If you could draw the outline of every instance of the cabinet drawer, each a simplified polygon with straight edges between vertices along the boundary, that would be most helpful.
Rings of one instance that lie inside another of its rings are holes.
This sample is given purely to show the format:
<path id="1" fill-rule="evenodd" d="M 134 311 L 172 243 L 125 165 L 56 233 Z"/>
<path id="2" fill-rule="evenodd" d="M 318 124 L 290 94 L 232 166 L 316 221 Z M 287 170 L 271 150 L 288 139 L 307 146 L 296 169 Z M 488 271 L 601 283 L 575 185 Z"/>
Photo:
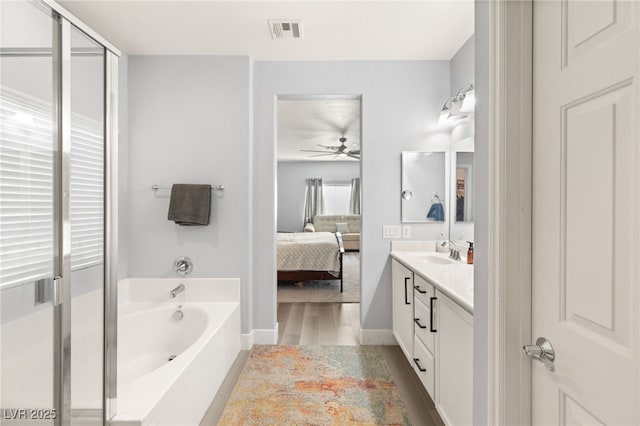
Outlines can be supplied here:
<path id="1" fill-rule="evenodd" d="M 416 335 L 414 343 L 414 357 L 412 361 L 413 367 L 425 388 L 433 400 L 436 401 L 435 390 L 435 364 L 433 355 L 429 351 L 418 337 Z"/>
<path id="2" fill-rule="evenodd" d="M 421 340 L 428 350 L 434 353 L 434 337 L 435 333 L 431 331 L 430 323 L 431 321 L 431 311 L 428 306 L 418 299 L 416 299 L 414 306 L 415 311 L 414 314 L 414 325 L 415 335 Z"/>
<path id="3" fill-rule="evenodd" d="M 431 297 L 435 297 L 435 290 L 434 286 L 424 279 L 416 274 L 415 273 L 414 282 L 414 293 L 416 298 L 422 301 L 425 305 L 429 306 Z"/>

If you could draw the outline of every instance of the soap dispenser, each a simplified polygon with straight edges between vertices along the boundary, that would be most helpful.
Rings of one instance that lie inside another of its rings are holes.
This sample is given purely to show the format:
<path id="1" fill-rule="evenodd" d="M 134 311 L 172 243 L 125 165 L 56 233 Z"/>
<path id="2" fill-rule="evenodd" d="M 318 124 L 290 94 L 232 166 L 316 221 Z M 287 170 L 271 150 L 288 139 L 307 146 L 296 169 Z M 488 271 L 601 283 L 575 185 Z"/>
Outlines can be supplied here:
<path id="1" fill-rule="evenodd" d="M 474 262 L 474 251 L 473 242 L 468 241 L 469 245 L 469 246 L 467 254 L 467 264 L 473 264 Z"/>

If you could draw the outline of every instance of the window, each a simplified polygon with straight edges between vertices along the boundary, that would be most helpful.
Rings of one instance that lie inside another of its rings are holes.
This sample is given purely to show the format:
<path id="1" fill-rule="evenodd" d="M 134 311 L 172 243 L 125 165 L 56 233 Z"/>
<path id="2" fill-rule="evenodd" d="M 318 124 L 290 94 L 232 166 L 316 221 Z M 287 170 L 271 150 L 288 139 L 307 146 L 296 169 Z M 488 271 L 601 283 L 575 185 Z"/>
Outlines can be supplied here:
<path id="1" fill-rule="evenodd" d="M 53 144 L 52 115 L 50 105 L 35 98 L 5 87 L 0 88 L 0 286 L 9 286 L 21 284 L 52 276 L 53 264 Z M 102 123 L 77 115 L 72 115 L 71 195 L 71 225 L 72 271 L 103 263 L 103 138 Z"/>
<path id="2" fill-rule="evenodd" d="M 331 181 L 327 182 L 323 182 L 324 210 L 324 214 L 329 215 L 339 215 L 348 214 L 349 210 L 349 205 L 351 190 L 351 185 L 350 181 Z"/>

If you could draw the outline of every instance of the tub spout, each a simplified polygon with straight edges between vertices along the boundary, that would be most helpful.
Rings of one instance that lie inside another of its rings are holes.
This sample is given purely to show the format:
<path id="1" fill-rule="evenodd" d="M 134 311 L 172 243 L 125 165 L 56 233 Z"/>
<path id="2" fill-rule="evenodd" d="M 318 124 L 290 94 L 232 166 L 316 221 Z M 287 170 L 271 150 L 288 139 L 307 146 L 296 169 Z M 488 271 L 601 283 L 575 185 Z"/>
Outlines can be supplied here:
<path id="1" fill-rule="evenodd" d="M 174 298 L 178 295 L 177 294 L 185 290 L 185 288 L 184 284 L 180 284 L 180 285 L 176 287 L 170 291 L 170 298 Z"/>

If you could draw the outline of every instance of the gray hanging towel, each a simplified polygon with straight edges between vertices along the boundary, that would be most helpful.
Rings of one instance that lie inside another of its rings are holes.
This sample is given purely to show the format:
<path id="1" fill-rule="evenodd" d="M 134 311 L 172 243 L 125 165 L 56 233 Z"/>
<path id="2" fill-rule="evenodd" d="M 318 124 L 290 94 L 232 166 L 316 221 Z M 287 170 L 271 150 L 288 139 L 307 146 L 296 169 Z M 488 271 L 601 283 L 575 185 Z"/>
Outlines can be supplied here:
<path id="1" fill-rule="evenodd" d="M 209 223 L 211 200 L 211 185 L 201 184 L 172 184 L 170 201 L 168 213 L 168 220 L 174 221 L 177 225 L 208 225 Z"/>

